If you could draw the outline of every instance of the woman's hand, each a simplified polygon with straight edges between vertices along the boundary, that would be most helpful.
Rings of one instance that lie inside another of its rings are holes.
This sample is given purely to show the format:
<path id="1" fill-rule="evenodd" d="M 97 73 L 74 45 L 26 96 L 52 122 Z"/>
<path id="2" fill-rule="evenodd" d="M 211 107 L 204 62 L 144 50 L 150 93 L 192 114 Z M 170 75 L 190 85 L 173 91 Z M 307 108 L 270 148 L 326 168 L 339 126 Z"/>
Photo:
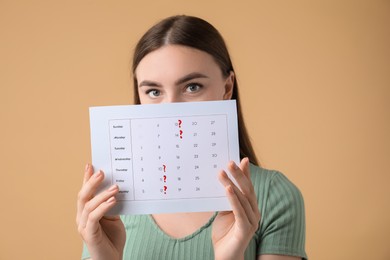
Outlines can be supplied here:
<path id="1" fill-rule="evenodd" d="M 244 158 L 241 162 L 239 168 L 234 162 L 230 162 L 228 166 L 229 171 L 236 181 L 238 187 L 232 182 L 223 170 L 219 175 L 219 180 L 225 187 L 227 196 L 232 207 L 232 211 L 220 212 L 214 221 L 212 229 L 212 239 L 215 255 L 215 259 L 244 259 L 244 253 L 249 243 L 258 227 L 260 219 L 260 213 L 258 208 L 256 196 L 250 177 L 249 162 L 248 158 Z"/>
<path id="2" fill-rule="evenodd" d="M 124 226 L 119 216 L 107 217 L 103 216 L 116 204 L 115 196 L 119 191 L 118 186 L 113 184 L 110 188 L 95 196 L 94 196 L 97 189 L 101 184 L 104 178 L 104 175 L 102 171 L 93 174 L 93 167 L 88 164 L 85 170 L 83 185 L 78 195 L 77 208 L 77 216 L 76 220 L 78 227 L 78 231 L 82 237 L 87 246 L 92 259 L 96 260 L 101 259 L 122 259 L 122 255 L 126 237 Z"/>

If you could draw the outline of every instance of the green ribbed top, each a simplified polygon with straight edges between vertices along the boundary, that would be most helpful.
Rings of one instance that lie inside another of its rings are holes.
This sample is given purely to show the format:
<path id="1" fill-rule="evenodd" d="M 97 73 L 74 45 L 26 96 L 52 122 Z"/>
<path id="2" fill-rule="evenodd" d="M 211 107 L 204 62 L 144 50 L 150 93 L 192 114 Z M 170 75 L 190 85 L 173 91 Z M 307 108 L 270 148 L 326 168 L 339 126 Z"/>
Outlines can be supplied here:
<path id="1" fill-rule="evenodd" d="M 261 168 L 254 165 L 250 165 L 251 177 L 257 196 L 257 200 L 262 217 L 259 228 L 249 244 L 245 254 L 245 259 L 256 259 L 256 256 L 262 254 L 277 254 L 295 256 L 301 257 L 307 259 L 305 251 L 305 215 L 303 198 L 300 192 L 295 185 L 288 180 L 282 173 Z M 214 259 L 214 254 L 211 239 L 211 230 L 212 224 L 217 213 L 215 213 L 205 225 L 192 234 L 183 238 L 177 239 L 172 238 L 167 235 L 159 228 L 150 215 L 131 215 L 121 216 L 123 222 L 126 230 L 126 242 L 124 250 L 123 259 L 180 259 L 193 260 L 198 259 L 203 260 Z M 82 259 L 87 259 L 89 255 L 87 248 L 84 246 L 82 255 Z"/>

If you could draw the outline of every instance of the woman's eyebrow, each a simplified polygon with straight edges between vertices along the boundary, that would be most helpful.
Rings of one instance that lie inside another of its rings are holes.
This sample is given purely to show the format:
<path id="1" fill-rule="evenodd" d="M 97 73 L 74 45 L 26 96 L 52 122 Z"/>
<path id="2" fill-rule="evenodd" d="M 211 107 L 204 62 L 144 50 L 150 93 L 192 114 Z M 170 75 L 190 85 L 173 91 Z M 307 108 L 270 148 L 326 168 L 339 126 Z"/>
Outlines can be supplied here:
<path id="1" fill-rule="evenodd" d="M 146 86 L 153 87 L 161 87 L 161 84 L 153 81 L 145 80 L 141 82 L 140 82 L 138 87 Z"/>
<path id="2" fill-rule="evenodd" d="M 179 79 L 175 82 L 175 85 L 179 85 L 191 80 L 198 78 L 210 78 L 204 74 L 196 72 L 193 72 Z M 143 80 L 145 81 L 140 82 L 138 86 L 139 87 L 145 86 L 154 87 L 161 87 L 163 86 L 159 83 L 154 81 L 147 80 Z"/>
<path id="3" fill-rule="evenodd" d="M 201 73 L 196 72 L 192 72 L 194 73 L 191 73 L 179 79 L 174 83 L 177 85 L 179 85 L 191 80 L 198 78 L 209 78 L 209 77 Z"/>

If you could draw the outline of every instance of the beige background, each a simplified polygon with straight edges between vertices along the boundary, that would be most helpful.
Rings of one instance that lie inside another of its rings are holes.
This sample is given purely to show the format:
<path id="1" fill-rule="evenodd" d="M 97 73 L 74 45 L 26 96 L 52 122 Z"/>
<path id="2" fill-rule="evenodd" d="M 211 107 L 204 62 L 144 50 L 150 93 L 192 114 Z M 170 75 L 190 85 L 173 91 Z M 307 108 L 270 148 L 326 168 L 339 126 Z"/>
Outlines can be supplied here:
<path id="1" fill-rule="evenodd" d="M 170 15 L 182 13 L 201 16 L 218 27 L 226 39 L 238 74 L 246 119 L 253 140 L 264 167 L 282 170 L 300 189 L 305 197 L 307 222 L 307 253 L 311 259 L 390 259 L 389 235 L 390 231 L 390 114 L 390 0 L 346 1 L 164 1 L 26 1 L 0 0 L 0 172 L 1 176 L 0 259 L 79 259 L 82 243 L 76 230 L 75 219 L 76 196 L 81 184 L 84 165 L 90 161 L 88 106 L 129 104 L 132 99 L 129 65 L 132 50 L 137 40 L 146 29 L 160 19 Z"/>

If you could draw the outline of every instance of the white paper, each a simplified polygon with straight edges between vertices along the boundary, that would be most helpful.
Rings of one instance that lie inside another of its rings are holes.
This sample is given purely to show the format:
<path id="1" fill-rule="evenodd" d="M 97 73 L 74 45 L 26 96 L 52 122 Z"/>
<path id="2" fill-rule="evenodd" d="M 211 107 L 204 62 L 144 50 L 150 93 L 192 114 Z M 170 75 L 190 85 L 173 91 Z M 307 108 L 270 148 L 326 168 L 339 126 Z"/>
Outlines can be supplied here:
<path id="1" fill-rule="evenodd" d="M 105 176 L 101 190 L 105 189 L 114 184 L 118 185 L 120 191 L 116 198 L 118 203 L 108 214 L 142 214 L 184 212 L 215 211 L 232 210 L 226 197 L 224 188 L 217 178 L 218 172 L 222 169 L 226 169 L 228 162 L 232 160 L 239 164 L 239 150 L 236 103 L 233 99 L 228 101 L 215 101 L 172 103 L 145 105 L 90 107 L 91 144 L 92 148 L 92 164 L 96 170 L 104 170 Z"/>

